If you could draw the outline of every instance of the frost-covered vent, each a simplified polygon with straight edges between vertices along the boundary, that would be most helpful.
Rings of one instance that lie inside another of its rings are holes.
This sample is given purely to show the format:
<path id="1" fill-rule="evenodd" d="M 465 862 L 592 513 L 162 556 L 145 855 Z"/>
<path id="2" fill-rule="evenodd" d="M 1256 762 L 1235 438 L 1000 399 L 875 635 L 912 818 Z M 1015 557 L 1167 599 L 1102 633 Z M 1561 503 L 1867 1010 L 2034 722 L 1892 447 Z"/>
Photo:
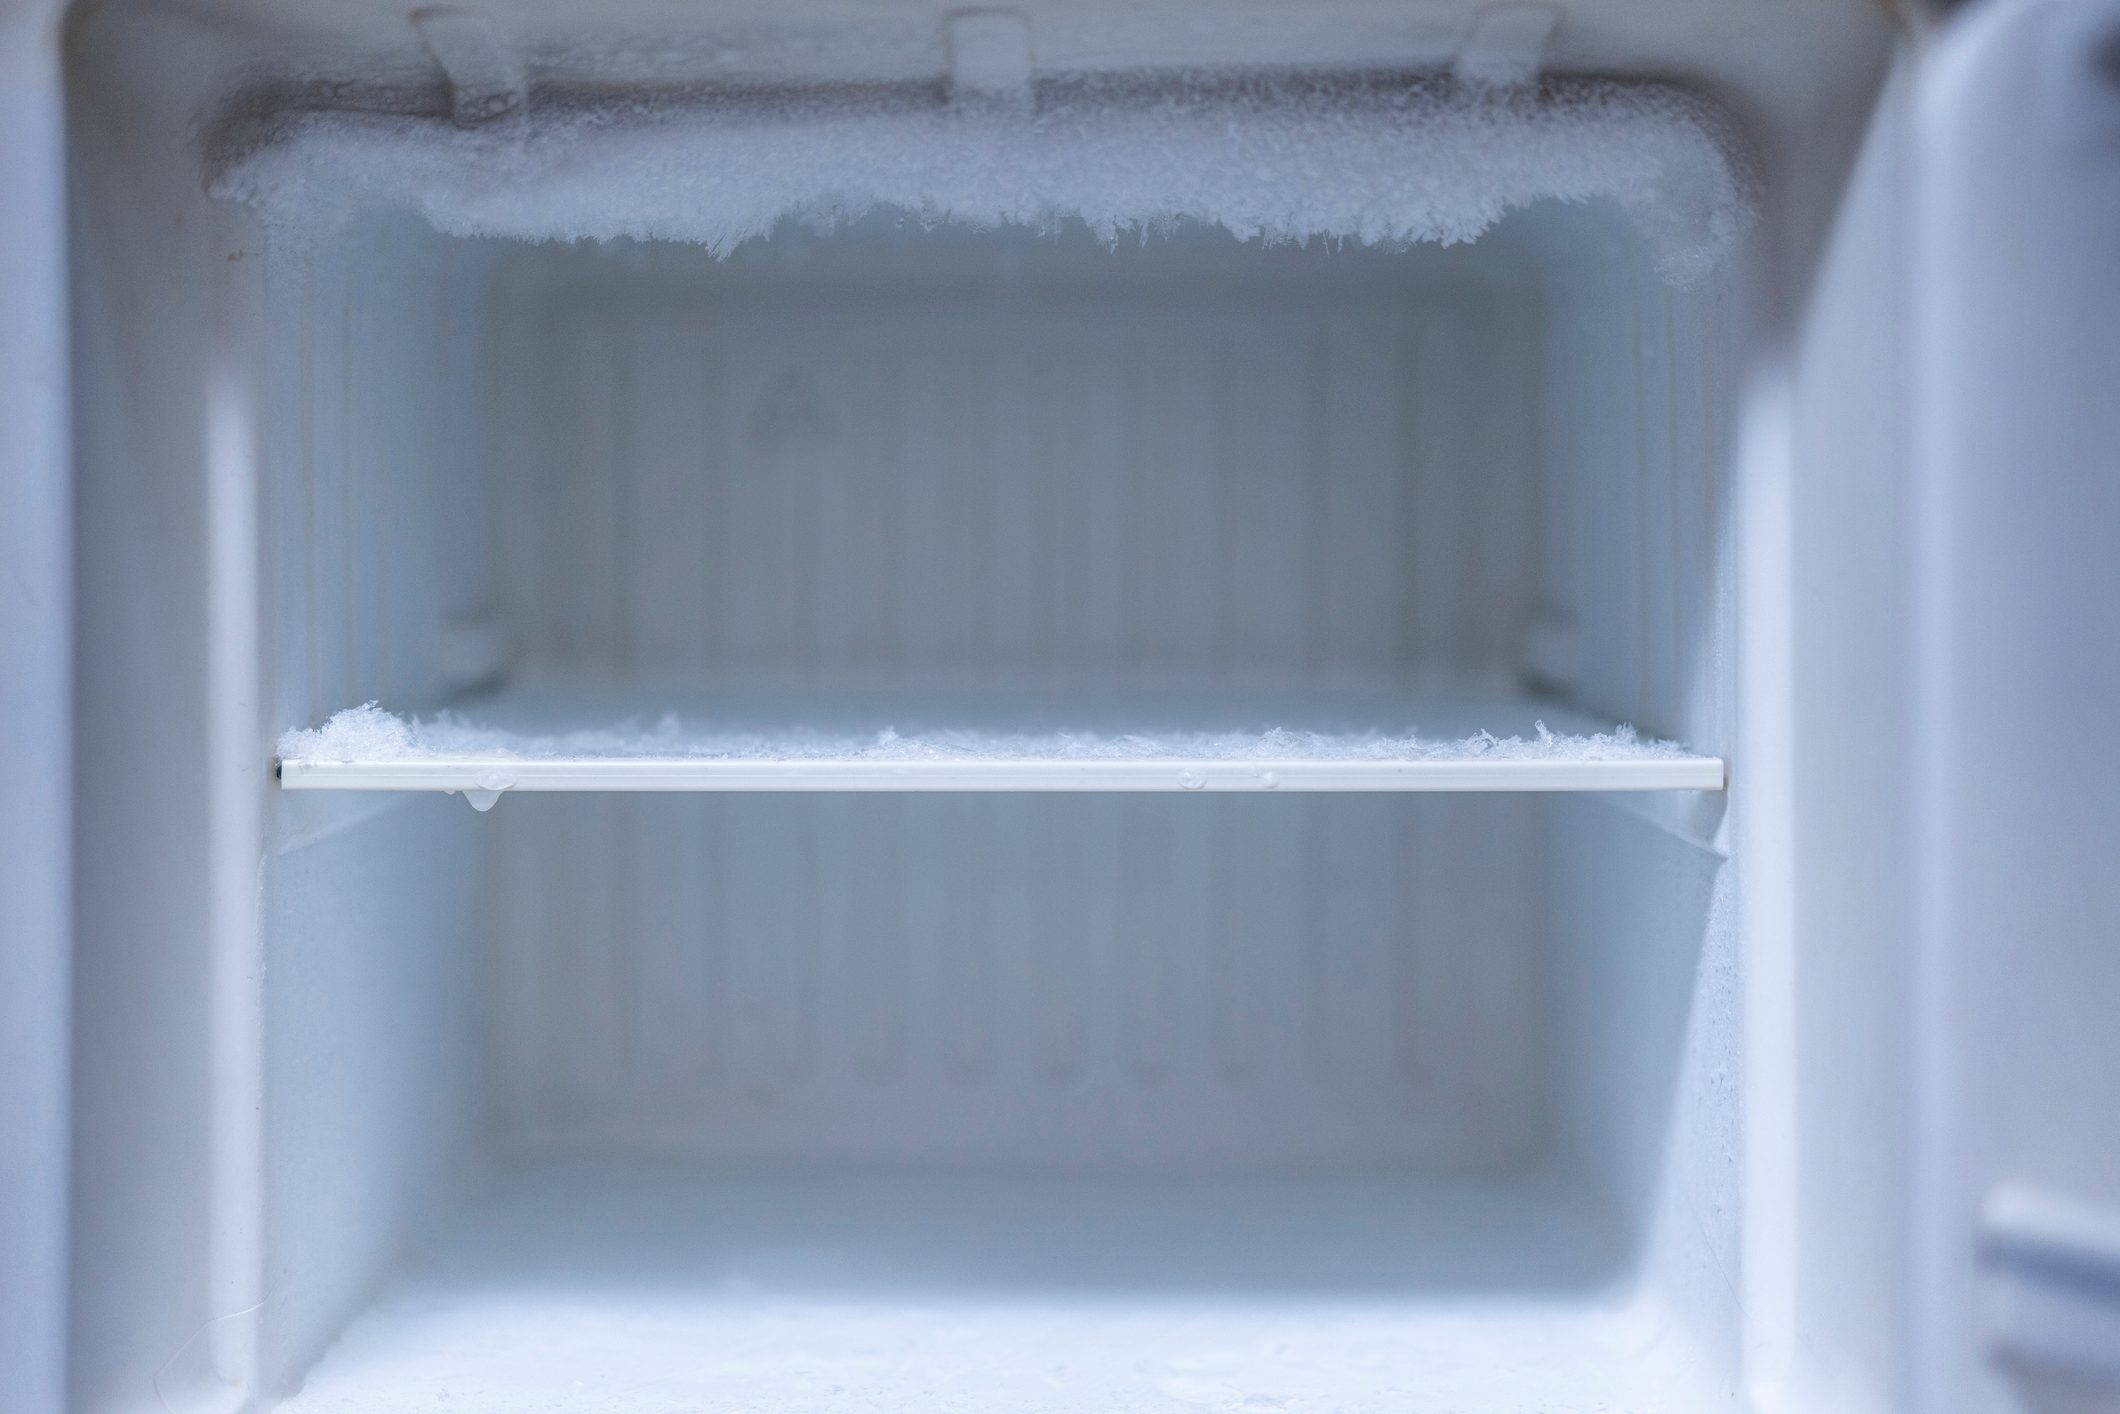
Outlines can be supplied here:
<path id="1" fill-rule="evenodd" d="M 505 704 L 494 717 L 405 719 L 371 704 L 341 711 L 320 728 L 288 731 L 279 742 L 282 784 L 292 788 L 460 790 L 485 795 L 511 788 L 562 790 L 1024 790 L 1326 789 L 1330 790 L 1720 789 L 1723 764 L 1666 742 L 1640 740 L 1627 726 L 1601 730 L 1570 719 L 1559 732 L 1534 719 L 1523 732 L 1460 731 L 1463 719 L 1511 717 L 1522 704 L 1458 702 L 1443 711 L 1452 726 L 1434 733 L 1302 728 L 1113 731 L 1096 726 L 1067 730 L 1015 723 L 1002 714 L 980 727 L 875 727 L 868 712 L 817 725 L 757 726 L 738 714 L 687 719 L 673 712 L 652 723 L 523 730 L 514 722 L 580 714 L 545 704 Z"/>
<path id="2" fill-rule="evenodd" d="M 465 130 L 442 117 L 296 107 L 279 112 L 215 180 L 216 194 L 252 205 L 273 230 L 314 234 L 366 209 L 411 208 L 444 233 L 542 240 L 637 238 L 697 242 L 720 254 L 790 218 L 830 227 L 883 207 L 926 221 L 1046 229 L 1079 219 L 1108 242 L 1194 220 L 1264 241 L 1352 240 L 1378 246 L 1472 241 L 1510 210 L 1543 200 L 1616 202 L 1641 228 L 1670 279 L 1695 279 L 1715 266 L 1753 214 L 1737 148 L 1715 109 L 1685 92 L 1657 85 L 1565 80 L 1528 92 L 1470 89 L 1436 79 L 1215 80 L 1043 82 L 1031 111 L 1000 105 L 945 105 L 930 88 L 714 92 L 594 100 L 544 92 L 533 97 L 528 120 Z"/>

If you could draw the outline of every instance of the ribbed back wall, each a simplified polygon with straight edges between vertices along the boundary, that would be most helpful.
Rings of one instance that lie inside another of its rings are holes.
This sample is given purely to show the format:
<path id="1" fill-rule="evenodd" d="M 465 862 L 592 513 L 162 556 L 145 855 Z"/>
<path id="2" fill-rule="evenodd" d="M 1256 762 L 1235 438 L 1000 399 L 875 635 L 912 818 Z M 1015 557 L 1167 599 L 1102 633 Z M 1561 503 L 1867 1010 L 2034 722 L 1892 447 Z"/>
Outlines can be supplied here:
<path id="1" fill-rule="evenodd" d="M 572 271 L 525 345 L 543 353 L 522 376 L 537 493 L 521 503 L 517 613 L 525 659 L 543 669 L 839 685 L 1121 686 L 1146 680 L 1304 682 L 1430 666 L 1514 667 L 1534 581 L 1537 368 L 1528 360 L 1529 292 L 1459 252 L 1261 251 L 1201 237 L 1109 252 L 1078 239 L 945 242 L 944 256 L 876 254 L 867 272 L 744 252 L 719 266 L 694 253 L 654 251 L 633 270 Z"/>
<path id="2" fill-rule="evenodd" d="M 529 1142 L 613 1142 L 758 1162 L 850 1162 L 1136 1171 L 1324 1170 L 1385 1164 L 1489 1169 L 1526 1158 L 1544 1131 L 1538 900 L 1523 884 L 1536 854 L 1538 801 L 1509 797 L 525 797 L 496 812 L 497 1081 L 510 1130 Z"/>
<path id="3" fill-rule="evenodd" d="M 661 710 L 652 678 L 769 683 L 821 698 L 874 686 L 1017 690 L 1120 701 L 1141 686 L 1322 688 L 1425 668 L 1533 675 L 1653 730 L 1720 738 L 1720 325 L 1716 294 L 1672 291 L 1596 221 L 1549 213 L 1471 251 L 1264 251 L 1202 236 L 1109 252 L 1081 240 L 951 234 L 776 238 L 722 263 L 671 248 L 526 252 L 504 276 L 497 345 L 506 599 L 520 672 L 642 680 L 641 712 Z M 511 799 L 491 819 L 494 1077 L 508 1134 L 530 1144 L 668 1147 L 728 1162 L 1071 1167 L 1129 1171 L 1496 1167 L 1535 1154 L 1550 1132 L 1543 803 L 1492 799 L 955 798 Z"/>

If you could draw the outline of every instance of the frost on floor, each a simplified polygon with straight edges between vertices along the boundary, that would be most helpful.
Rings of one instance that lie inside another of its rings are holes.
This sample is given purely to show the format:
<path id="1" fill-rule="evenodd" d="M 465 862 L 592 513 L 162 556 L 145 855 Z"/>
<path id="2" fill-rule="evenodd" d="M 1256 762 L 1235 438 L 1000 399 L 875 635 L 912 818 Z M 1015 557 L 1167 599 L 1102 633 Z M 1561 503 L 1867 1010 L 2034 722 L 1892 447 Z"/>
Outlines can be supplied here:
<path id="1" fill-rule="evenodd" d="M 1436 78 L 1270 80 L 1202 77 L 1154 80 L 1076 79 L 1041 82 L 1034 111 L 944 105 L 928 87 L 539 100 L 526 120 L 465 131 L 444 118 L 294 107 L 267 121 L 218 172 L 215 195 L 252 206 L 269 228 L 296 239 L 330 229 L 363 210 L 413 210 L 443 233 L 539 240 L 638 238 L 689 241 L 723 254 L 791 219 L 830 228 L 878 210 L 899 210 L 919 223 L 1050 228 L 1078 219 L 1108 243 L 1192 220 L 1262 241 L 1347 240 L 1380 247 L 1472 241 L 1510 211 L 1542 200 L 1615 202 L 1645 234 L 1666 277 L 1683 283 L 1713 270 L 1755 214 L 1744 159 L 1719 112 L 1684 91 L 1652 84 L 1557 80 L 1533 94 L 1463 87 Z"/>
<path id="2" fill-rule="evenodd" d="M 1675 743 L 1642 739 L 1624 724 L 1609 732 L 1563 733 L 1536 720 L 1527 734 L 1499 736 L 1486 729 L 1455 737 L 1428 737 L 1413 731 L 1324 731 L 1279 727 L 1252 730 L 1115 732 L 1092 730 L 1011 731 L 944 727 L 901 731 L 892 724 L 857 730 L 806 727 L 734 729 L 669 713 L 654 722 L 544 733 L 524 732 L 448 711 L 426 718 L 397 716 L 373 702 L 340 711 L 319 728 L 288 730 L 277 743 L 283 761 L 403 763 L 420 761 L 606 759 L 947 761 L 975 759 L 1068 760 L 1179 759 L 1183 760 L 1528 761 L 1600 762 L 1679 759 L 1687 753 Z"/>
<path id="3" fill-rule="evenodd" d="M 885 1411 L 924 1414 L 1079 1411 L 1083 1414 L 1296 1414 L 1559 1414 L 1563 1411 L 1698 1414 L 1725 1407 L 1681 1324 L 1652 1303 L 1614 1302 L 1599 1283 L 1608 1252 L 1563 1191 L 1516 1182 L 1444 1188 L 1349 1180 L 1135 1184 L 1093 1182 L 806 1179 L 740 1184 L 586 1167 L 533 1178 L 469 1214 L 425 1262 L 399 1279 L 326 1355 L 283 1414 L 373 1414 L 419 1406 L 462 1414 Z"/>

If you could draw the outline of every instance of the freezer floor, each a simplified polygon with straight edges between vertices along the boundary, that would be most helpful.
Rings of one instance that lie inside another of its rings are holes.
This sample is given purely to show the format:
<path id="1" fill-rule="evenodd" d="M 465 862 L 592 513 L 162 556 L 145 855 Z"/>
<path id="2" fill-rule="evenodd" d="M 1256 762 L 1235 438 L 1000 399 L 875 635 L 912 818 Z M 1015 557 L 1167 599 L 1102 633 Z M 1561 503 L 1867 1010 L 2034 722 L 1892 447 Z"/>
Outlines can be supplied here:
<path id="1" fill-rule="evenodd" d="M 870 1410 L 1299 1411 L 1704 1410 L 1719 1403 L 1676 1324 L 1653 1303 L 1619 1296 L 1600 1226 L 1549 1183 L 1521 1182 L 1435 1187 L 1335 1181 L 1159 1184 L 881 1179 L 694 1181 L 677 1172 L 570 1167 L 541 1170 L 474 1208 L 425 1262 L 398 1279 L 324 1358 L 284 1414 L 365 1414 L 417 1402 L 461 1414 L 524 1411 Z"/>

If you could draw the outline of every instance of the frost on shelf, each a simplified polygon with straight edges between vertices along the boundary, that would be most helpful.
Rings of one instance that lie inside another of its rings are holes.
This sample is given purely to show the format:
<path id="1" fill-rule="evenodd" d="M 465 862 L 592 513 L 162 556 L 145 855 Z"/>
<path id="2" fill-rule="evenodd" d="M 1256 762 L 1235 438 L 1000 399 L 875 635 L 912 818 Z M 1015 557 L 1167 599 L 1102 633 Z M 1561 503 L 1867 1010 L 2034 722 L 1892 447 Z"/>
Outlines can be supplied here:
<path id="1" fill-rule="evenodd" d="M 1485 731 L 1453 740 L 1377 732 L 1333 733 L 1275 728 L 1258 731 L 1172 732 L 1116 734 L 1081 732 L 1013 733 L 964 729 L 900 732 L 888 726 L 869 733 L 837 733 L 797 728 L 766 733 L 688 726 L 673 712 L 654 724 L 536 735 L 477 725 L 452 712 L 407 720 L 370 703 L 338 712 L 320 728 L 287 731 L 278 742 L 280 756 L 290 761 L 386 764 L 441 759 L 511 761 L 570 759 L 862 760 L 1043 759 L 1090 760 L 1159 759 L 1231 760 L 1264 759 L 1407 761 L 1511 760 L 1612 761 L 1679 758 L 1686 753 L 1675 743 L 1640 739 L 1631 727 L 1584 735 L 1555 733 L 1539 722 L 1532 736 L 1498 737 Z"/>
<path id="2" fill-rule="evenodd" d="M 250 123 L 214 182 L 215 195 L 251 205 L 270 229 L 300 240 L 367 210 L 413 210 L 443 233 L 539 240 L 639 238 L 694 242 L 721 255 L 791 219 L 830 229 L 877 210 L 900 210 L 918 223 L 1047 229 L 1079 219 L 1107 243 L 1197 221 L 1258 241 L 1344 240 L 1382 247 L 1472 241 L 1512 210 L 1543 200 L 1616 202 L 1645 234 L 1666 277 L 1690 281 L 1714 268 L 1755 213 L 1741 151 L 1717 109 L 1683 91 L 1654 84 L 1556 80 L 1533 93 L 1466 87 L 1435 78 L 1294 80 L 1183 78 L 1044 81 L 1033 110 L 943 104 L 926 87 L 781 92 L 692 90 L 665 98 L 536 98 L 526 120 L 465 131 L 439 117 L 294 105 Z"/>

